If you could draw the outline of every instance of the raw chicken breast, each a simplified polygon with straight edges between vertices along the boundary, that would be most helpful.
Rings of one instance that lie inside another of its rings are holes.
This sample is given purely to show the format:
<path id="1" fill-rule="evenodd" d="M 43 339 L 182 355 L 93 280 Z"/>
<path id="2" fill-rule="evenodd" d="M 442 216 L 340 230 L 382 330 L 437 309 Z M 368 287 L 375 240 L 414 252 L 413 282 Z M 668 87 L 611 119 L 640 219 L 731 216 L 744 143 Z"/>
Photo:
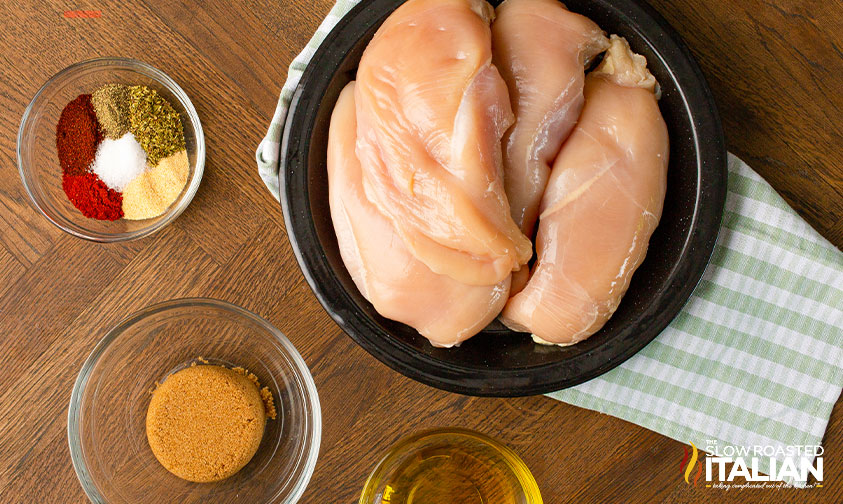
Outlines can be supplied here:
<path id="1" fill-rule="evenodd" d="M 490 22 L 494 10 L 483 0 L 409 0 L 388 17 L 367 47 L 359 64 L 355 94 L 358 126 L 357 153 L 362 165 L 365 195 L 387 217 L 411 254 L 435 272 L 471 285 L 496 285 L 527 262 L 532 254 L 532 245 L 512 219 L 503 184 L 500 139 L 513 120 L 506 84 L 492 64 Z"/>
<path id="2" fill-rule="evenodd" d="M 474 335 L 495 318 L 508 298 L 509 278 L 493 286 L 467 286 L 447 276 L 434 273 L 408 251 L 389 220 L 366 198 L 363 187 L 361 166 L 355 154 L 356 126 L 353 82 L 342 91 L 335 107 L 330 124 L 327 162 L 329 182 L 329 200 L 332 218 L 344 264 L 361 293 L 370 301 L 381 315 L 407 324 L 415 328 L 436 346 L 452 346 Z"/>
<path id="3" fill-rule="evenodd" d="M 506 0 L 496 9 L 496 18 L 492 26 L 493 60 L 507 84 L 516 121 L 503 137 L 505 186 L 513 218 L 527 236 L 532 236 L 538 215 L 540 201 L 550 174 L 550 165 L 578 119 L 583 106 L 584 65 L 608 47 L 608 40 L 599 26 L 586 17 L 570 12 L 558 0 Z"/>
<path id="4" fill-rule="evenodd" d="M 531 332 L 537 342 L 565 345 L 576 343 L 598 331 L 613 314 L 627 289 L 632 275 L 645 257 L 649 238 L 660 220 L 665 192 L 669 149 L 667 129 L 659 110 L 655 93 L 656 81 L 646 68 L 646 58 L 632 53 L 624 39 L 612 35 L 610 48 L 601 65 L 585 79 L 585 105 L 579 122 L 556 158 L 541 204 L 541 213 L 537 237 L 537 261 L 527 286 L 509 300 L 502 314 L 501 321 L 514 330 Z"/>

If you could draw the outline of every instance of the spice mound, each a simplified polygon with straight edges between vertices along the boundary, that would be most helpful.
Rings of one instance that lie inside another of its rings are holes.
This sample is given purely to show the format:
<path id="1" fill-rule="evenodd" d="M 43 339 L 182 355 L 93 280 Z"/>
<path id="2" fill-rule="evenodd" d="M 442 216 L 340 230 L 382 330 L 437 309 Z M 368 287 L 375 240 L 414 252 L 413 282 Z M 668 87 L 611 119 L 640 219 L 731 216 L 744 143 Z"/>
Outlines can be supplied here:
<path id="1" fill-rule="evenodd" d="M 92 102 L 101 129 L 107 138 L 118 139 L 127 133 L 129 128 L 129 87 L 119 84 L 107 84 L 97 89 L 92 95 Z"/>
<path id="2" fill-rule="evenodd" d="M 56 136 L 57 149 L 60 165 L 64 174 L 69 175 L 81 175 L 85 173 L 93 160 L 102 137 L 91 101 L 91 95 L 82 94 L 67 104 L 61 114 L 57 125 Z"/>
<path id="3" fill-rule="evenodd" d="M 185 142 L 182 123 L 178 114 L 166 99 L 160 96 L 156 91 L 144 86 L 133 86 L 129 88 L 130 97 L 129 106 L 130 131 L 134 134 L 149 156 L 150 164 L 155 166 L 159 160 L 181 150 L 185 150 Z"/>
<path id="4" fill-rule="evenodd" d="M 125 219 L 134 220 L 139 220 L 161 215 L 178 197 L 187 182 L 189 171 L 189 161 L 185 150 L 181 150 L 161 160 L 158 165 L 145 171 L 131 181 L 123 191 L 123 202 L 122 207 Z"/>
<path id="5" fill-rule="evenodd" d="M 275 409 L 268 389 L 262 392 L 256 377 L 242 368 L 229 369 L 221 366 L 207 364 L 191 366 L 172 374 L 154 390 L 146 418 L 146 431 L 149 445 L 158 461 L 171 473 L 183 479 L 194 482 L 212 482 L 224 479 L 236 473 L 248 463 L 257 451 L 262 438 L 267 418 L 275 419 Z"/>
<path id="6" fill-rule="evenodd" d="M 188 180 L 190 169 L 181 117 L 171 104 L 156 91 L 145 86 L 128 86 L 120 84 L 105 84 L 89 94 L 80 95 L 66 105 L 61 114 L 56 129 L 56 147 L 62 174 L 62 186 L 68 198 L 85 217 L 103 220 L 115 220 L 123 218 L 133 220 L 151 219 L 163 215 L 179 197 Z"/>

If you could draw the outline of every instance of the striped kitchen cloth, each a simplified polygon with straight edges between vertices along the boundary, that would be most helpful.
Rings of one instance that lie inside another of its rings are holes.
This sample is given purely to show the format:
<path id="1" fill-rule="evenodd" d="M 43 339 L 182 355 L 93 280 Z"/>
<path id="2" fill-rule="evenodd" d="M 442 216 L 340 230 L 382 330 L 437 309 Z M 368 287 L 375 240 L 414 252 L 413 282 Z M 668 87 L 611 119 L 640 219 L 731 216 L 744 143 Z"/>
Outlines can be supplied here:
<path id="1" fill-rule="evenodd" d="M 773 470 L 787 481 L 802 487 L 806 480 L 790 475 L 790 464 L 814 463 L 814 454 L 799 447 L 820 445 L 832 410 L 843 383 L 843 254 L 802 220 L 762 178 L 738 158 L 730 154 L 728 165 L 728 193 L 722 225 L 712 259 L 698 287 L 674 322 L 648 346 L 615 369 L 581 385 L 550 394 L 555 399 L 622 418 L 685 443 L 723 455 L 752 452 L 760 455 L 757 467 L 764 475 Z M 338 20 L 360 0 L 339 0 L 301 53 L 292 62 L 268 134 L 256 150 L 260 176 L 274 196 L 279 199 L 278 174 L 279 144 L 288 103 L 304 70 L 315 51 Z"/>

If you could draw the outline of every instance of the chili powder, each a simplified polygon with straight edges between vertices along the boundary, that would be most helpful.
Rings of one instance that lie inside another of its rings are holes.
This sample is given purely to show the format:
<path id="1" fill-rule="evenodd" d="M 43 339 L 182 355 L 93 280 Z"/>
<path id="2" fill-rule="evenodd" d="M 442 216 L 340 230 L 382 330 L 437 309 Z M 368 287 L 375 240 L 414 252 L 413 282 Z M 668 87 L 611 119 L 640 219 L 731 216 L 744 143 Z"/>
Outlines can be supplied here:
<path id="1" fill-rule="evenodd" d="M 60 165 L 64 174 L 71 175 L 80 175 L 86 173 L 96 154 L 97 148 L 101 140 L 102 136 L 92 103 L 90 94 L 82 94 L 67 104 L 60 115 L 56 130 L 56 139 L 57 151 Z"/>

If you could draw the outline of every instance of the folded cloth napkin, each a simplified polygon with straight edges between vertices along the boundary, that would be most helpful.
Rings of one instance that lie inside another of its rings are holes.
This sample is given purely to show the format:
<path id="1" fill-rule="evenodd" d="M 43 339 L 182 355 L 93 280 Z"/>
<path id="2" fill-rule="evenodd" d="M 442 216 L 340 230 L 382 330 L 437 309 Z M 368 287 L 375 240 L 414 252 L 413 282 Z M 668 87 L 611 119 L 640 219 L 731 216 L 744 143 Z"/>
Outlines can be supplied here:
<path id="1" fill-rule="evenodd" d="M 814 461 L 813 453 L 794 453 L 794 447 L 820 445 L 833 407 L 843 385 L 843 254 L 802 220 L 755 171 L 730 153 L 728 165 L 728 194 L 723 222 L 709 267 L 687 304 L 669 327 L 644 349 L 618 367 L 586 383 L 550 394 L 552 398 L 622 418 L 680 441 L 727 456 L 734 450 L 762 450 L 760 455 L 773 453 L 780 469 L 787 459 L 796 464 Z M 359 0 L 339 0 L 301 53 L 292 62 L 269 131 L 256 153 L 261 178 L 278 199 L 279 144 L 288 103 L 310 58 L 332 28 Z M 761 455 L 757 470 L 769 475 L 770 459 Z M 803 487 L 801 478 L 785 477 L 787 481 Z"/>

